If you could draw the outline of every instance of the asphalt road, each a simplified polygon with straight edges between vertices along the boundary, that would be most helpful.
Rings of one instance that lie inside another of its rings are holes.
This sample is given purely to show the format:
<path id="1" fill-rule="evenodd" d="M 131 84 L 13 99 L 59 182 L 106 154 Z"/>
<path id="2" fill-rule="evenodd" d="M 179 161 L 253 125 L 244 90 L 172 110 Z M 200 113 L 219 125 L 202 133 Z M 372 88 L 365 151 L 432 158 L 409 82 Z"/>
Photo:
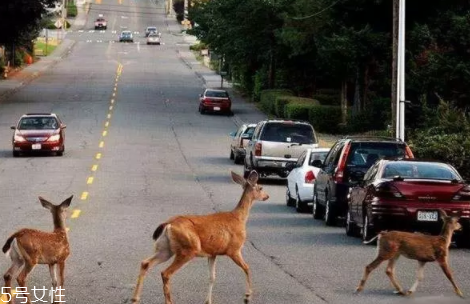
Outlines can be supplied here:
<path id="1" fill-rule="evenodd" d="M 229 160 L 229 133 L 235 129 L 236 117 L 263 117 L 262 113 L 250 111 L 238 100 L 234 105 L 235 117 L 198 114 L 197 96 L 203 89 L 202 81 L 178 58 L 178 51 L 188 49 L 179 33 L 170 31 L 162 2 L 126 0 L 101 0 L 92 4 L 86 28 L 67 35 L 76 41 L 71 53 L 53 68 L 5 100 L 0 105 L 0 173 L 1 238 L 5 239 L 18 228 L 29 227 L 50 230 L 52 226 L 51 215 L 38 203 L 39 194 L 57 203 L 74 194 L 68 222 L 72 252 L 66 266 L 65 301 L 71 303 L 130 303 L 141 260 L 153 253 L 152 234 L 158 224 L 171 216 L 179 214 L 200 214 L 234 208 L 242 192 L 240 187 L 230 180 L 230 169 L 242 174 L 242 168 Z M 383 266 L 373 274 L 362 295 L 352 296 L 365 267 L 375 256 L 375 247 L 362 245 L 359 240 L 346 237 L 343 228 L 326 227 L 307 214 L 297 214 L 284 204 L 285 185 L 282 180 L 263 180 L 271 199 L 254 204 L 248 224 L 248 238 L 243 255 L 253 271 L 254 292 L 253 303 L 273 304 L 282 303 L 402 303 L 403 299 L 394 295 Z M 11 126 L 25 112 L 56 112 L 66 124 L 66 151 L 63 157 L 47 156 L 13 158 L 11 154 Z M 203 303 L 208 287 L 208 272 L 206 259 L 196 259 L 173 277 L 173 294 L 175 303 Z M 229 260 L 223 257 L 218 259 L 213 303 L 243 303 L 245 283 L 243 272 Z M 429 296 L 455 300 L 451 286 L 437 265 L 429 264 L 415 297 L 430 303 Z M 450 261 L 457 281 L 465 294 L 470 294 L 470 254 L 468 250 L 452 249 Z M 169 263 L 154 268 L 145 282 L 142 303 L 164 303 L 159 272 Z M 397 277 L 406 288 L 412 285 L 417 263 L 402 258 L 397 264 Z M 33 272 L 28 283 L 29 287 L 51 286 L 47 266 L 40 265 Z M 162 29 L 164 46 L 145 46 L 144 30 L 150 24 Z M 117 43 L 117 34 L 124 28 L 137 32 L 136 44 Z M 107 32 L 93 31 L 93 20 L 100 13 L 104 13 L 109 22 Z M 0 258 L 0 269 L 5 272 L 10 261 Z"/>

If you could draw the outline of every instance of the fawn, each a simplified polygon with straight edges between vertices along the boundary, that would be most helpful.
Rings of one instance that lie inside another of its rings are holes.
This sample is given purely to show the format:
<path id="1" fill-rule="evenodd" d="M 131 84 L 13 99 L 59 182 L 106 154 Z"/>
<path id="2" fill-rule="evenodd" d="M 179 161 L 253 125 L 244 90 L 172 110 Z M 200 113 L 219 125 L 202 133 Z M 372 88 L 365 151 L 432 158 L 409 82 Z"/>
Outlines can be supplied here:
<path id="1" fill-rule="evenodd" d="M 419 283 L 424 277 L 424 267 L 427 262 L 432 262 L 437 261 L 445 274 L 452 284 L 457 295 L 463 297 L 461 290 L 457 287 L 448 264 L 448 254 L 453 232 L 462 228 L 459 222 L 459 217 L 455 217 L 447 216 L 444 210 L 439 210 L 440 215 L 444 223 L 440 236 L 435 236 L 397 231 L 383 232 L 365 244 L 370 243 L 378 239 L 377 246 L 377 257 L 373 262 L 366 266 L 363 277 L 355 292 L 358 293 L 362 291 L 370 273 L 375 269 L 383 262 L 389 260 L 388 265 L 386 269 L 386 273 L 399 295 L 410 295 L 415 292 Z M 404 292 L 395 277 L 394 272 L 395 264 L 401 254 L 407 258 L 417 260 L 419 264 L 416 280 L 408 292 Z"/>
<path id="2" fill-rule="evenodd" d="M 245 272 L 247 283 L 247 291 L 245 295 L 245 303 L 249 303 L 252 293 L 252 287 L 250 270 L 243 258 L 241 251 L 246 238 L 246 224 L 252 204 L 257 200 L 266 201 L 269 197 L 257 183 L 259 177 L 257 171 L 251 171 L 247 179 L 231 171 L 233 181 L 241 185 L 244 191 L 236 208 L 230 212 L 221 212 L 208 215 L 201 215 L 175 216 L 158 226 L 153 235 L 155 242 L 156 254 L 142 262 L 140 272 L 131 303 L 139 303 L 144 278 L 150 267 L 164 262 L 175 256 L 172 264 L 161 273 L 163 284 L 163 290 L 166 304 L 172 304 L 170 285 L 170 278 L 176 271 L 195 257 L 207 257 L 209 262 L 210 284 L 205 304 L 212 304 L 212 291 L 215 278 L 215 261 L 217 256 L 228 256 Z"/>

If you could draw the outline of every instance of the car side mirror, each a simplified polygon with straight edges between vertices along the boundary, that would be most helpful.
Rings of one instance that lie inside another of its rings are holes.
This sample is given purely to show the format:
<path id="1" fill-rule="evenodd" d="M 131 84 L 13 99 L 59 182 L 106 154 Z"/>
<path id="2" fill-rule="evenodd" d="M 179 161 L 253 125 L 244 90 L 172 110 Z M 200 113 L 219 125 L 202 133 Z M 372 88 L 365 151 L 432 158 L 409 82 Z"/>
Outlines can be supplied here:
<path id="1" fill-rule="evenodd" d="M 16 130 L 16 126 L 12 126 L 10 127 L 12 130 Z"/>
<path id="2" fill-rule="evenodd" d="M 202 94 L 198 94 L 200 95 L 198 96 L 202 98 L 204 96 Z"/>
<path id="3" fill-rule="evenodd" d="M 320 160 L 314 160 L 312 163 L 313 168 L 314 167 L 321 168 L 323 167 L 323 162 Z"/>
<path id="4" fill-rule="evenodd" d="M 245 133 L 246 134 L 242 134 L 241 137 L 243 139 L 250 139 L 253 137 L 249 134 Z"/>

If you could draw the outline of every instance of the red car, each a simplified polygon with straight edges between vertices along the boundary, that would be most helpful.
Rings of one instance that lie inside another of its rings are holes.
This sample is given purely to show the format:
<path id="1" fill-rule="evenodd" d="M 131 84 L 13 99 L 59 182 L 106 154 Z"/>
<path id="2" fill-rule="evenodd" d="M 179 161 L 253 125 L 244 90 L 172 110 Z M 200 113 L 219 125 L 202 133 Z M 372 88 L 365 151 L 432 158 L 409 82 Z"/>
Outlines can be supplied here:
<path id="1" fill-rule="evenodd" d="M 62 156 L 65 150 L 65 131 L 66 125 L 62 123 L 58 116 L 53 113 L 32 113 L 21 116 L 16 126 L 10 127 L 15 131 L 12 138 L 13 156 L 17 157 L 22 152 L 55 152 L 57 156 Z"/>
<path id="2" fill-rule="evenodd" d="M 365 241 L 370 239 L 382 230 L 393 230 L 438 232 L 442 228 L 439 219 L 439 209 L 445 210 L 448 215 L 455 214 L 461 216 L 462 231 L 456 238 L 457 244 L 467 247 L 470 242 L 470 185 L 466 184 L 458 172 L 450 165 L 441 162 L 427 161 L 421 161 L 414 159 L 402 160 L 381 160 L 376 162 L 367 172 L 362 181 L 350 189 L 348 200 L 348 208 L 346 223 L 346 232 L 350 237 L 362 230 L 362 237 Z"/>
<path id="3" fill-rule="evenodd" d="M 202 114 L 209 112 L 224 113 L 227 115 L 232 115 L 231 107 L 232 103 L 227 91 L 223 90 L 210 89 L 206 89 L 200 96 L 199 111 Z"/>

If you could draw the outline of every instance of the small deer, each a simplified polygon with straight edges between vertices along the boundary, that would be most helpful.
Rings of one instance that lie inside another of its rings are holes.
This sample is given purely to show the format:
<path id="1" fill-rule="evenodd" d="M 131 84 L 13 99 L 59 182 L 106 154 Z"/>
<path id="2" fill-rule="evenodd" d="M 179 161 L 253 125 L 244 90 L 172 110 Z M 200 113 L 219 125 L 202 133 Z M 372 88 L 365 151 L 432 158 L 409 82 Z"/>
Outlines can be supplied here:
<path id="1" fill-rule="evenodd" d="M 210 284 L 205 304 L 212 304 L 212 291 L 215 280 L 215 262 L 217 256 L 228 256 L 243 270 L 246 276 L 247 288 L 244 303 L 249 303 L 252 293 L 252 286 L 250 268 L 244 260 L 241 251 L 246 238 L 246 225 L 252 205 L 255 201 L 265 201 L 270 197 L 257 182 L 259 177 L 257 171 L 252 171 L 246 180 L 238 174 L 231 172 L 232 180 L 243 187 L 244 191 L 238 204 L 232 212 L 221 212 L 208 215 L 182 215 L 173 217 L 157 227 L 153 235 L 155 242 L 156 254 L 142 262 L 140 272 L 131 303 L 139 303 L 144 277 L 152 266 L 168 261 L 174 255 L 175 257 L 171 265 L 162 272 L 163 288 L 165 299 L 165 304 L 172 304 L 170 285 L 170 278 L 176 271 L 195 257 L 208 257 Z"/>
<path id="2" fill-rule="evenodd" d="M 66 210 L 70 206 L 73 196 L 71 196 L 59 205 L 55 205 L 43 198 L 39 197 L 40 202 L 44 208 L 49 209 L 52 214 L 54 226 L 54 232 L 45 232 L 33 229 L 21 229 L 10 236 L 1 250 L 12 259 L 12 265 L 4 275 L 5 287 L 11 290 L 11 279 L 16 276 L 19 287 L 26 287 L 26 279 L 30 273 L 37 264 L 48 264 L 54 290 L 59 292 L 56 296 L 60 296 L 60 292 L 64 285 L 64 276 L 65 262 L 70 253 L 68 237 L 65 224 L 66 214 Z M 56 265 L 59 265 L 59 289 L 57 289 L 57 276 Z M 10 293 L 7 300 L 9 304 L 13 298 Z M 31 303 L 29 295 L 26 295 L 27 299 L 27 303 Z"/>
<path id="3" fill-rule="evenodd" d="M 463 298 L 463 294 L 454 281 L 448 262 L 448 258 L 449 248 L 454 231 L 459 230 L 463 227 L 459 223 L 459 217 L 449 217 L 443 210 L 439 210 L 440 215 L 443 220 L 443 227 L 440 235 L 436 236 L 396 231 L 383 232 L 365 244 L 370 243 L 378 239 L 377 246 L 377 257 L 373 262 L 366 266 L 363 277 L 356 291 L 357 294 L 362 291 L 370 273 L 375 269 L 383 262 L 389 260 L 388 265 L 386 269 L 386 273 L 395 289 L 397 294 L 404 295 L 410 295 L 415 292 L 420 282 L 424 277 L 424 267 L 427 262 L 432 262 L 437 261 L 443 271 L 452 284 L 457 295 Z M 395 263 L 401 255 L 410 259 L 417 260 L 419 264 L 416 280 L 408 292 L 404 292 L 397 281 L 394 274 Z"/>

